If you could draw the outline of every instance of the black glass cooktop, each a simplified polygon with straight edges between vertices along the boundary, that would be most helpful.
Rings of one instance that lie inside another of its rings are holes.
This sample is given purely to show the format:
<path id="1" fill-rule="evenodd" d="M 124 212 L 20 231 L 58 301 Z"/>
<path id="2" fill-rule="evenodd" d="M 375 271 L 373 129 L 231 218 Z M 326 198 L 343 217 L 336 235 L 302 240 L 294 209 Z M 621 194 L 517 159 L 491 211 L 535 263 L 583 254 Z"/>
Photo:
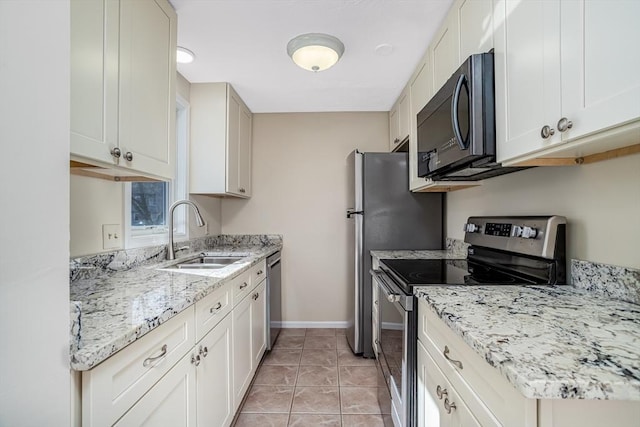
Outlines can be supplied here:
<path id="1" fill-rule="evenodd" d="M 503 273 L 489 266 L 472 262 L 464 259 L 385 259 L 381 261 L 381 268 L 389 274 L 406 289 L 415 286 L 444 285 L 505 285 L 534 284 L 534 282 Z"/>

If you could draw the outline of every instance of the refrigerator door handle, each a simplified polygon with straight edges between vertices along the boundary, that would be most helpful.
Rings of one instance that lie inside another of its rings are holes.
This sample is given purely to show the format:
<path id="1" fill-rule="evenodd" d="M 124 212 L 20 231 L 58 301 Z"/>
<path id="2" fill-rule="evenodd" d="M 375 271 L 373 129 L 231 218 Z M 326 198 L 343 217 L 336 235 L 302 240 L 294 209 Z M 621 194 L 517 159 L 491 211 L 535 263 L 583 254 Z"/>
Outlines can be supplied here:
<path id="1" fill-rule="evenodd" d="M 348 209 L 347 212 L 346 217 L 351 219 L 352 215 L 363 215 L 364 212 L 362 211 L 357 211 L 352 209 Z"/>

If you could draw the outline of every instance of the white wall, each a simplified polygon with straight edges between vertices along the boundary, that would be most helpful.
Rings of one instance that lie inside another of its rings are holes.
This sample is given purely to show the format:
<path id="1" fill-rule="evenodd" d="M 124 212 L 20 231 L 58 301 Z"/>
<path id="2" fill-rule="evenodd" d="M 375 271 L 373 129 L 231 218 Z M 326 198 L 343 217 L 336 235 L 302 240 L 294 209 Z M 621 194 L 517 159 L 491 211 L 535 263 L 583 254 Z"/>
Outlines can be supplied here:
<path id="1" fill-rule="evenodd" d="M 518 215 L 553 214 L 566 216 L 568 223 L 568 257 L 636 268 L 640 268 L 640 256 L 637 248 L 640 235 L 640 154 L 581 166 L 535 168 L 485 180 L 481 187 L 448 193 L 446 198 L 447 220 L 447 236 L 463 239 L 462 227 L 468 216 L 476 215 L 511 214 Z"/>
<path id="2" fill-rule="evenodd" d="M 69 288 L 68 269 L 69 247 L 69 66 L 69 0 L 47 1 L 1 0 L 0 6 L 0 130 L 3 163 L 0 173 L 2 208 L 0 212 L 0 357 L 0 426 L 70 426 L 69 328 Z"/>
<path id="3" fill-rule="evenodd" d="M 388 144 L 388 113 L 299 113 L 295 114 L 255 114 L 253 120 L 253 143 L 252 198 L 248 200 L 227 198 L 222 201 L 222 233 L 227 234 L 258 234 L 267 233 L 282 234 L 284 238 L 283 263 L 283 320 L 288 321 L 346 321 L 348 317 L 346 302 L 348 292 L 352 291 L 352 277 L 348 272 L 352 257 L 347 252 L 347 222 L 345 216 L 347 205 L 347 155 L 356 148 L 365 151 L 386 151 Z"/>

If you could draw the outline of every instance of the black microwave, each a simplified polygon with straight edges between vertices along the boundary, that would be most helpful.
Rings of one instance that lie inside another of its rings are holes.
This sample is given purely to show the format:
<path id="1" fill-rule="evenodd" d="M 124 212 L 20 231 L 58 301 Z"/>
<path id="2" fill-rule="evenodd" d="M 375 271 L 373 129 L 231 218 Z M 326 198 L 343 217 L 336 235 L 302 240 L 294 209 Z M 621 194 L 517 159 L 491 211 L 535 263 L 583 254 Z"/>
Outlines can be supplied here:
<path id="1" fill-rule="evenodd" d="M 472 54 L 453 74 L 443 86 L 417 115 L 417 163 L 418 176 L 438 180 L 478 180 L 518 170 L 523 168 L 503 168 L 496 160 L 494 80 L 494 62 L 493 53 Z"/>

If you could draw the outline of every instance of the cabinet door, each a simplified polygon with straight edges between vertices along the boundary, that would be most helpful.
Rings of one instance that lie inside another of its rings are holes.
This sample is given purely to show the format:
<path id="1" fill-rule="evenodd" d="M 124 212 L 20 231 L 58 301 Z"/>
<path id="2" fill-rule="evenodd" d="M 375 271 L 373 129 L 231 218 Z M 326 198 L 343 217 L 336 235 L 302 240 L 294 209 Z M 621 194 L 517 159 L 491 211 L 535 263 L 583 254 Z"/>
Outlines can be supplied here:
<path id="1" fill-rule="evenodd" d="M 492 0 L 460 0 L 455 4 L 458 22 L 460 54 L 458 63 L 462 63 L 469 55 L 487 52 L 493 48 L 493 13 Z"/>
<path id="2" fill-rule="evenodd" d="M 265 288 L 266 281 L 263 281 L 251 294 L 252 301 L 251 316 L 251 335 L 252 339 L 253 369 L 254 371 L 259 364 L 266 349 L 266 286 Z"/>
<path id="3" fill-rule="evenodd" d="M 123 155 L 119 164 L 165 178 L 173 178 L 175 157 L 175 131 L 176 19 L 175 10 L 164 0 L 137 0 L 135 1 L 122 1 L 120 7 L 120 38 L 119 145 Z M 133 158 L 130 162 L 124 159 L 125 153 L 131 153 Z"/>
<path id="4" fill-rule="evenodd" d="M 447 17 L 439 31 L 434 38 L 432 43 L 429 48 L 431 62 L 433 69 L 433 83 L 434 93 L 438 91 L 453 73 L 460 66 L 460 56 L 458 34 L 458 26 L 457 15 L 453 9 Z"/>
<path id="5" fill-rule="evenodd" d="M 506 0 L 497 0 L 495 6 L 495 17 L 496 29 L 494 41 L 495 45 L 496 139 L 497 161 L 502 162 L 523 154 L 539 150 L 561 142 L 559 131 L 545 140 L 541 136 L 541 129 L 546 125 L 554 129 L 561 110 L 560 81 L 560 27 L 559 0 L 534 0 L 528 1 Z"/>
<path id="6" fill-rule="evenodd" d="M 70 3 L 71 23 L 70 33 L 71 49 L 70 85 L 71 91 L 70 114 L 71 123 L 70 148 L 72 154 L 95 160 L 116 164 L 118 160 L 110 154 L 111 149 L 117 147 L 118 141 L 118 42 L 119 2 L 112 0 L 75 0 Z"/>
<path id="7" fill-rule="evenodd" d="M 239 153 L 238 178 L 239 192 L 242 196 L 249 197 L 251 196 L 251 179 L 252 157 L 252 113 L 241 104 L 240 103 L 239 116 Z"/>
<path id="8" fill-rule="evenodd" d="M 239 304 L 235 306 L 232 312 L 233 326 L 233 393 L 234 411 L 238 408 L 251 382 L 253 363 L 251 319 L 252 298 L 248 295 Z"/>
<path id="9" fill-rule="evenodd" d="M 197 369 L 197 412 L 198 426 L 215 426 L 224 427 L 230 425 L 234 415 L 232 376 L 232 346 L 231 339 L 232 319 L 231 315 L 227 315 L 215 328 L 204 337 L 196 347 L 201 355 L 201 363 Z"/>
<path id="10" fill-rule="evenodd" d="M 226 174 L 226 192 L 241 196 L 240 190 L 239 175 L 240 139 L 240 101 L 236 94 L 228 87 L 227 135 Z"/>
<path id="11" fill-rule="evenodd" d="M 116 427 L 138 426 L 161 427 L 196 427 L 196 369 L 191 360 L 192 354 L 188 354 L 176 365 L 115 424 Z"/>
<path id="12" fill-rule="evenodd" d="M 400 142 L 404 141 L 409 137 L 410 123 L 410 98 L 406 89 L 402 94 L 398 102 L 398 133 Z"/>
<path id="13" fill-rule="evenodd" d="M 562 117 L 568 118 L 573 124 L 572 128 L 563 133 L 563 139 L 572 139 L 632 120 L 640 116 L 640 50 L 636 45 L 640 38 L 640 2 L 631 0 L 623 1 L 597 0 L 561 1 L 562 102 Z"/>
<path id="14" fill-rule="evenodd" d="M 389 142 L 390 140 L 389 150 L 393 151 L 400 141 L 399 136 L 399 115 L 398 104 L 395 104 L 389 113 Z"/>

